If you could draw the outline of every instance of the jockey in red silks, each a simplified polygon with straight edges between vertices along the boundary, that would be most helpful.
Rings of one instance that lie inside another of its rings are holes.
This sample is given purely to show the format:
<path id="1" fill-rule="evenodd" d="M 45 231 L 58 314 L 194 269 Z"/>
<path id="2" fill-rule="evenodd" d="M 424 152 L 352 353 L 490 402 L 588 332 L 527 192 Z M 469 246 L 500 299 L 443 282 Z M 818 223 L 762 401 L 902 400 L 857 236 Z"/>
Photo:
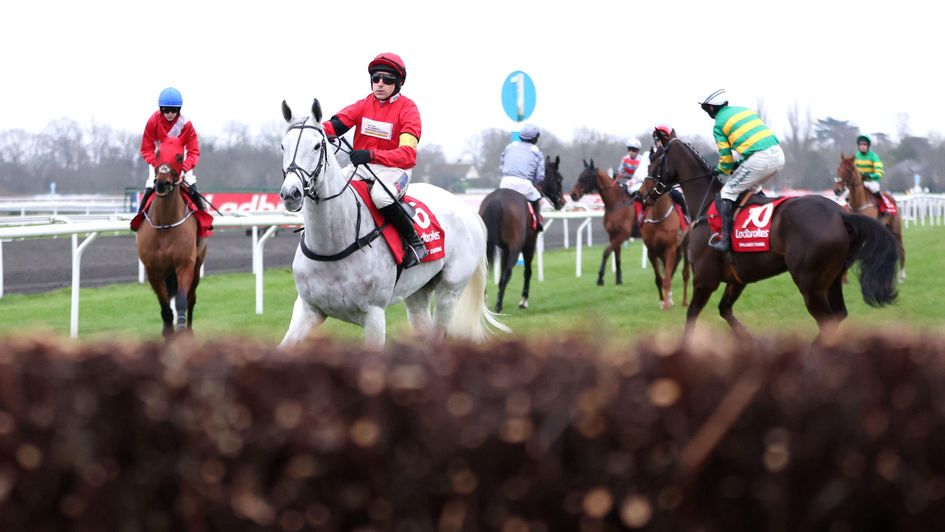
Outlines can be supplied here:
<path id="1" fill-rule="evenodd" d="M 421 134 L 421 119 L 416 104 L 400 92 L 407 75 L 403 60 L 394 53 L 380 53 L 368 65 L 372 91 L 367 97 L 346 107 L 322 124 L 330 140 L 355 127 L 353 148 L 349 155 L 354 167 L 345 171 L 367 181 L 380 180 L 371 186 L 371 200 L 384 216 L 398 231 L 405 241 L 404 270 L 420 263 L 427 253 L 426 247 L 417 233 L 409 216 L 397 202 L 403 197 L 409 184 L 413 168 L 416 164 L 417 148 Z"/>
<path id="2" fill-rule="evenodd" d="M 196 186 L 196 177 L 193 172 L 199 160 L 200 151 L 197 133 L 191 122 L 180 114 L 182 103 L 181 93 L 175 88 L 169 87 L 161 91 L 158 99 L 159 109 L 152 114 L 146 125 L 142 136 L 141 151 L 142 157 L 149 167 L 149 175 L 139 208 L 139 213 L 144 207 L 149 197 L 154 191 L 154 169 L 156 162 L 156 154 L 162 141 L 169 137 L 177 137 L 185 149 L 185 159 L 181 167 L 188 194 L 200 210 L 206 210 Z"/>

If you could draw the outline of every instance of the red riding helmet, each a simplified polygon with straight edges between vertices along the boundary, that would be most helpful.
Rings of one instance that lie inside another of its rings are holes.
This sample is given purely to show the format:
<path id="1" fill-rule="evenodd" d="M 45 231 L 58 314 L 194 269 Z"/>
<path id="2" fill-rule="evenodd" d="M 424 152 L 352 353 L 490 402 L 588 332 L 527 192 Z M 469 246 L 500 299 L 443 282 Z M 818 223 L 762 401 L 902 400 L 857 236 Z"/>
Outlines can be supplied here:
<path id="1" fill-rule="evenodd" d="M 665 134 L 667 137 L 671 135 L 672 130 L 669 126 L 664 124 L 660 124 L 660 125 L 655 126 L 655 130 L 659 131 Z"/>
<path id="2" fill-rule="evenodd" d="M 406 77 L 406 69 L 403 60 L 396 54 L 386 52 L 378 55 L 370 62 L 368 68 L 369 74 L 373 74 L 377 71 L 386 71 L 396 75 L 400 78 L 401 82 L 405 81 Z"/>

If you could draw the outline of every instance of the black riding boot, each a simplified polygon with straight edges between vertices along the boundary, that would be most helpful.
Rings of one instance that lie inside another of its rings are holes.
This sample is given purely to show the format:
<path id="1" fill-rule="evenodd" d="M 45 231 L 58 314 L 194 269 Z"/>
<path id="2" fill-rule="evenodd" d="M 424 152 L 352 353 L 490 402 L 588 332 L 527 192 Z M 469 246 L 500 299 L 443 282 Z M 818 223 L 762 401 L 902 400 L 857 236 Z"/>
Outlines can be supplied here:
<path id="1" fill-rule="evenodd" d="M 139 206 L 138 212 L 142 212 L 147 202 L 150 197 L 154 192 L 154 187 L 146 187 L 144 192 L 142 195 L 141 200 Z"/>
<path id="2" fill-rule="evenodd" d="M 191 184 L 186 186 L 187 193 L 190 198 L 194 203 L 200 211 L 206 211 L 206 208 L 203 202 L 203 198 L 198 191 L 195 184 Z"/>
<path id="3" fill-rule="evenodd" d="M 670 196 L 675 203 L 680 206 L 687 222 L 687 223 L 691 224 L 691 220 L 687 205 L 684 197 L 680 191 L 676 189 L 672 189 L 670 192 Z"/>
<path id="4" fill-rule="evenodd" d="M 412 222 L 404 210 L 400 205 L 395 203 L 386 207 L 379 209 L 383 216 L 395 227 L 402 237 L 404 241 L 404 250 L 405 254 L 402 266 L 405 269 L 412 267 L 420 263 L 423 258 L 427 255 L 426 247 L 415 230 Z"/>
<path id="5" fill-rule="evenodd" d="M 543 232 L 543 226 L 541 212 L 541 197 L 537 200 L 530 202 L 535 212 L 535 216 L 537 221 L 537 225 L 536 232 Z"/>
<path id="6" fill-rule="evenodd" d="M 734 200 L 721 199 L 719 213 L 722 218 L 722 227 L 719 240 L 709 243 L 709 246 L 717 251 L 726 252 L 730 250 L 730 237 L 733 224 Z"/>

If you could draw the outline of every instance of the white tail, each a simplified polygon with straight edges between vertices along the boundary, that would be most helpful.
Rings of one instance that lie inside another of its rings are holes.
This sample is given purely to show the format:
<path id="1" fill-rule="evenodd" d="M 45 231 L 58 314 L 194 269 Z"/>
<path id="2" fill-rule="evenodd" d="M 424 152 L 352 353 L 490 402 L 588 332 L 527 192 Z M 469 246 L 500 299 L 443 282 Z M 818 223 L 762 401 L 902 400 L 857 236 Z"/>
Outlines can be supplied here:
<path id="1" fill-rule="evenodd" d="M 484 342 L 495 330 L 510 333 L 511 329 L 499 321 L 496 314 L 487 308 L 485 296 L 488 268 L 485 249 L 483 249 L 482 258 L 479 265 L 458 299 L 451 322 L 448 327 L 447 334 L 453 337 L 469 339 L 478 342 Z M 480 218 L 480 223 L 484 236 L 486 231 L 485 225 Z"/>

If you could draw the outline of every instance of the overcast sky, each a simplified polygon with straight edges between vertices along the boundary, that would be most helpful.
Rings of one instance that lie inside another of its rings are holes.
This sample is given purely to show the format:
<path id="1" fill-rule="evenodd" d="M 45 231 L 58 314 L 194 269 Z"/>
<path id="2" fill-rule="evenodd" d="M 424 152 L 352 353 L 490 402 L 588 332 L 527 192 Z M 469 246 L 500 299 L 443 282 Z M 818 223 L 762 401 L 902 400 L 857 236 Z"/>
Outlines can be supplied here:
<path id="1" fill-rule="evenodd" d="M 659 122 L 671 123 L 681 134 L 710 136 L 712 123 L 696 103 L 717 88 L 727 88 L 732 103 L 755 108 L 761 99 L 771 126 L 780 134 L 787 130 L 787 107 L 796 104 L 815 119 L 829 116 L 848 121 L 871 133 L 879 131 L 896 136 L 904 114 L 912 134 L 925 135 L 945 131 L 945 108 L 941 79 L 945 9 L 933 2 L 755 1 L 584 0 L 553 8 L 546 3 L 482 0 L 467 2 L 412 0 L 381 3 L 373 0 L 233 1 L 88 2 L 33 0 L 4 3 L 0 37 L 3 61 L 1 130 L 19 128 L 38 133 L 53 119 L 68 117 L 87 127 L 92 121 L 135 132 L 142 130 L 162 88 L 173 85 L 183 92 L 184 112 L 202 135 L 220 136 L 230 120 L 248 124 L 254 134 L 265 124 L 281 120 L 280 103 L 284 97 L 297 110 L 308 109 L 316 96 L 328 116 L 370 92 L 366 64 L 380 51 L 400 53 L 409 71 L 403 92 L 418 103 L 423 123 L 422 143 L 439 144 L 451 158 L 461 155 L 467 139 L 488 128 L 516 129 L 501 106 L 502 83 L 515 70 L 527 72 L 536 85 L 537 105 L 529 121 L 567 141 L 579 127 L 621 136 L 637 135 Z"/>

